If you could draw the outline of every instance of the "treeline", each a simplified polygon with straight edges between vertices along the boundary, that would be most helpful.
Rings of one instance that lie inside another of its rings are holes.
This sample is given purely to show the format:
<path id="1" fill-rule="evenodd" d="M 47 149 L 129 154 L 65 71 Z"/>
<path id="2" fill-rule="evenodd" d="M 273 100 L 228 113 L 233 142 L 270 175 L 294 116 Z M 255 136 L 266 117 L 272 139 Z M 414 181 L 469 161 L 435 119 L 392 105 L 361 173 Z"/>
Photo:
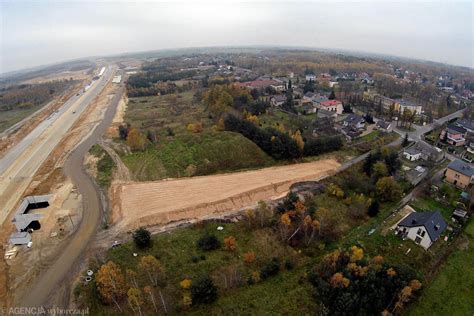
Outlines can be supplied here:
<path id="1" fill-rule="evenodd" d="M 11 86 L 6 88 L 0 89 L 0 111 L 8 111 L 16 109 L 28 109 L 42 104 L 50 100 L 52 97 L 61 93 L 75 82 L 71 80 L 62 80 L 60 81 L 53 81 L 36 84 L 26 84 Z"/>
<path id="2" fill-rule="evenodd" d="M 150 87 L 143 87 L 135 88 L 131 86 L 127 85 L 127 91 L 128 97 L 139 97 L 148 96 L 163 95 L 183 92 L 188 91 L 192 89 L 192 85 L 191 83 L 180 86 L 170 82 L 163 82 L 161 83 L 157 83 Z"/>
<path id="3" fill-rule="evenodd" d="M 248 91 L 247 89 L 240 88 L 234 85 L 214 85 L 206 91 L 202 97 L 203 101 L 207 108 L 214 116 L 219 117 L 228 112 L 231 108 L 241 112 L 246 111 L 254 115 L 258 115 L 263 114 L 270 105 L 268 101 L 261 98 L 260 92 L 257 90 Z"/>
<path id="4" fill-rule="evenodd" d="M 300 133 L 295 133 L 293 137 L 285 133 L 270 127 L 264 128 L 260 128 L 249 120 L 241 119 L 229 113 L 224 121 L 225 129 L 229 131 L 238 132 L 255 143 L 264 151 L 272 157 L 278 160 L 285 159 L 294 159 L 300 157 L 301 155 L 308 156 L 318 155 L 324 153 L 340 149 L 343 145 L 342 140 L 339 136 L 303 141 L 300 136 L 294 137 Z"/>
<path id="5" fill-rule="evenodd" d="M 278 160 L 285 159 L 293 159 L 299 157 L 299 150 L 295 141 L 287 134 L 272 128 L 267 128 L 263 129 L 258 127 L 249 121 L 240 119 L 230 113 L 224 120 L 226 130 L 237 132 L 241 134 L 255 143 L 264 151 L 272 157 Z"/>
<path id="6" fill-rule="evenodd" d="M 129 89 L 144 88 L 149 88 L 153 87 L 155 83 L 162 81 L 174 81 L 183 79 L 195 76 L 197 73 L 197 71 L 192 70 L 190 71 L 161 71 L 157 72 L 151 71 L 147 71 L 132 76 L 128 78 L 127 86 Z"/>

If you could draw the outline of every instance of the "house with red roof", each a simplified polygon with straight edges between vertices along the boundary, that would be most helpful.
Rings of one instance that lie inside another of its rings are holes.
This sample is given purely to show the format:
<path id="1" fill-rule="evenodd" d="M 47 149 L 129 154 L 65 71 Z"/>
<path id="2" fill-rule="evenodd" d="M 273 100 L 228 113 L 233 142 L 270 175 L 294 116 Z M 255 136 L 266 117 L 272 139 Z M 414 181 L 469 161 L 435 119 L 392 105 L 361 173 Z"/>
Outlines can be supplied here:
<path id="1" fill-rule="evenodd" d="M 333 112 L 335 112 L 339 115 L 343 113 L 343 106 L 341 101 L 337 100 L 327 100 L 325 101 L 319 102 L 317 105 L 318 108 Z"/>

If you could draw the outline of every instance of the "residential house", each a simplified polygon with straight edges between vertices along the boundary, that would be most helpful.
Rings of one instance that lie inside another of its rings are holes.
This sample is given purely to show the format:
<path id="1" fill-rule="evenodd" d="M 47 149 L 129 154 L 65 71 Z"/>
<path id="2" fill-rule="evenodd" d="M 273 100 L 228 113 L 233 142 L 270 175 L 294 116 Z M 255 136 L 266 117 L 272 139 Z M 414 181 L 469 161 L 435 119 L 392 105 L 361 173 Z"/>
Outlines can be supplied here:
<path id="1" fill-rule="evenodd" d="M 310 92 L 309 91 L 305 93 L 302 99 L 302 103 L 304 104 L 307 103 L 311 103 L 315 105 L 328 100 L 329 99 L 325 96 L 318 93 Z"/>
<path id="2" fill-rule="evenodd" d="M 454 124 L 450 124 L 444 129 L 442 131 L 439 138 L 447 143 L 457 147 L 459 146 L 463 146 L 466 142 L 466 140 L 467 130 L 462 127 L 459 126 Z"/>
<path id="3" fill-rule="evenodd" d="M 447 167 L 445 174 L 445 180 L 450 183 L 451 183 L 460 188 L 464 189 L 470 185 L 473 181 L 474 175 L 474 167 L 470 164 L 457 159 L 451 162 Z"/>
<path id="4" fill-rule="evenodd" d="M 271 84 L 270 87 L 271 87 L 277 91 L 280 92 L 286 91 L 287 87 L 287 84 L 283 81 L 278 80 L 274 80 L 275 83 Z"/>
<path id="5" fill-rule="evenodd" d="M 367 76 L 363 78 L 362 77 L 361 82 L 364 84 L 370 85 L 374 84 L 374 81 L 372 77 L 368 76 Z"/>
<path id="6" fill-rule="evenodd" d="M 439 211 L 432 212 L 412 212 L 398 223 L 396 229 L 396 234 L 401 236 L 404 238 L 409 238 L 424 248 L 427 249 L 438 239 L 447 227 L 447 224 Z"/>
<path id="7" fill-rule="evenodd" d="M 337 100 L 326 100 L 328 101 L 323 101 L 318 103 L 317 106 L 318 107 L 325 110 L 337 113 L 339 115 L 343 113 L 343 106 L 341 101 Z"/>
<path id="8" fill-rule="evenodd" d="M 294 88 L 293 91 L 293 95 L 295 99 L 299 99 L 303 97 L 304 95 L 304 90 L 300 88 Z"/>
<path id="9" fill-rule="evenodd" d="M 319 104 L 330 99 L 327 98 L 327 96 L 319 94 L 319 93 L 315 94 L 314 94 L 312 98 L 313 103 L 318 104 Z"/>
<path id="10" fill-rule="evenodd" d="M 313 96 L 316 94 L 313 92 L 307 91 L 309 92 L 306 92 L 302 98 L 302 102 L 303 104 L 308 103 L 313 103 Z"/>
<path id="11" fill-rule="evenodd" d="M 474 142 L 471 141 L 467 147 L 467 151 L 472 154 L 474 154 Z"/>
<path id="12" fill-rule="evenodd" d="M 316 112 L 319 118 L 320 117 L 326 117 L 334 119 L 338 118 L 337 117 L 337 113 L 333 111 L 329 111 L 322 108 L 316 108 Z"/>
<path id="13" fill-rule="evenodd" d="M 351 113 L 345 118 L 344 119 L 342 123 L 344 127 L 351 127 L 357 130 L 363 129 L 365 126 L 365 119 L 357 114 Z"/>
<path id="14" fill-rule="evenodd" d="M 454 121 L 454 125 L 456 125 L 465 129 L 466 130 L 468 134 L 474 134 L 474 122 L 464 119 L 460 119 L 455 122 Z"/>
<path id="15" fill-rule="evenodd" d="M 304 114 L 316 113 L 318 109 L 316 107 L 312 102 L 308 102 L 310 103 L 306 103 L 302 104 L 301 108 Z"/>
<path id="16" fill-rule="evenodd" d="M 314 74 L 308 74 L 305 76 L 305 80 L 308 81 L 314 81 L 312 82 L 316 81 L 316 75 Z"/>
<path id="17" fill-rule="evenodd" d="M 354 140 L 354 139 L 359 137 L 362 133 L 362 131 L 352 126 L 346 126 L 341 129 L 342 134 L 344 134 L 347 140 L 350 141 Z"/>
<path id="18" fill-rule="evenodd" d="M 419 141 L 419 142 L 415 144 L 415 146 L 421 153 L 421 160 L 437 163 L 444 159 L 443 151 L 439 148 L 431 145 L 423 141 Z"/>
<path id="19" fill-rule="evenodd" d="M 415 186 L 427 175 L 427 169 L 420 166 L 416 166 L 418 167 L 412 169 L 407 172 L 406 173 L 406 178 L 411 184 Z"/>
<path id="20" fill-rule="evenodd" d="M 284 95 L 274 95 L 270 97 L 270 104 L 273 106 L 279 106 L 283 105 L 286 101 L 286 96 Z"/>
<path id="21" fill-rule="evenodd" d="M 378 120 L 376 124 L 376 129 L 382 132 L 390 132 L 391 127 L 391 123 L 383 120 Z"/>
<path id="22" fill-rule="evenodd" d="M 411 161 L 415 161 L 420 159 L 421 157 L 421 151 L 414 146 L 412 146 L 408 148 L 405 148 L 403 152 L 403 156 L 408 160 Z"/>

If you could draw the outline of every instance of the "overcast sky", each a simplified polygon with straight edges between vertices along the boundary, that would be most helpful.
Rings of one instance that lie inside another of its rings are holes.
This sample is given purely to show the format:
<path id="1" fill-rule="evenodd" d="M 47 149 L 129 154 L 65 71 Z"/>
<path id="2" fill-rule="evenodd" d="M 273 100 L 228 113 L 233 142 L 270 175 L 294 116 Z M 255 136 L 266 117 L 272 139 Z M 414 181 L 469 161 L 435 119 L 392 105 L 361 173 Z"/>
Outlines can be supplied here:
<path id="1" fill-rule="evenodd" d="M 83 57 L 168 48 L 237 45 L 275 45 L 346 49 L 411 57 L 473 67 L 473 46 L 474 40 L 473 1 L 425 2 L 405 1 L 401 2 L 307 1 L 258 1 L 247 2 L 227 0 L 218 1 L 142 2 L 84 1 L 80 3 L 69 1 L 17 1 L 0 0 L 1 23 L 0 30 L 0 73 L 66 60 Z"/>

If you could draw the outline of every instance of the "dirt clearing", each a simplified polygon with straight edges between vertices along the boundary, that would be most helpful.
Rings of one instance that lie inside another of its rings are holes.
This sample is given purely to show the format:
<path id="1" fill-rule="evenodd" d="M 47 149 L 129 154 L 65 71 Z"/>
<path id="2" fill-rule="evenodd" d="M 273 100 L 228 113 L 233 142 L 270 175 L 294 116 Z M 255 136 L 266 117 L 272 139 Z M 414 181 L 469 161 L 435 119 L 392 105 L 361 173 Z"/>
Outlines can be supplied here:
<path id="1" fill-rule="evenodd" d="M 119 230 L 130 230 L 142 226 L 148 226 L 186 219 L 204 218 L 209 215 L 236 210 L 254 205 L 260 200 L 274 199 L 287 193 L 291 185 L 299 181 L 321 179 L 333 173 L 341 165 L 334 159 L 326 159 L 313 162 L 267 168 L 259 170 L 199 177 L 163 180 L 164 181 L 118 184 L 113 184 L 111 189 L 112 211 L 112 223 L 117 225 Z"/>

